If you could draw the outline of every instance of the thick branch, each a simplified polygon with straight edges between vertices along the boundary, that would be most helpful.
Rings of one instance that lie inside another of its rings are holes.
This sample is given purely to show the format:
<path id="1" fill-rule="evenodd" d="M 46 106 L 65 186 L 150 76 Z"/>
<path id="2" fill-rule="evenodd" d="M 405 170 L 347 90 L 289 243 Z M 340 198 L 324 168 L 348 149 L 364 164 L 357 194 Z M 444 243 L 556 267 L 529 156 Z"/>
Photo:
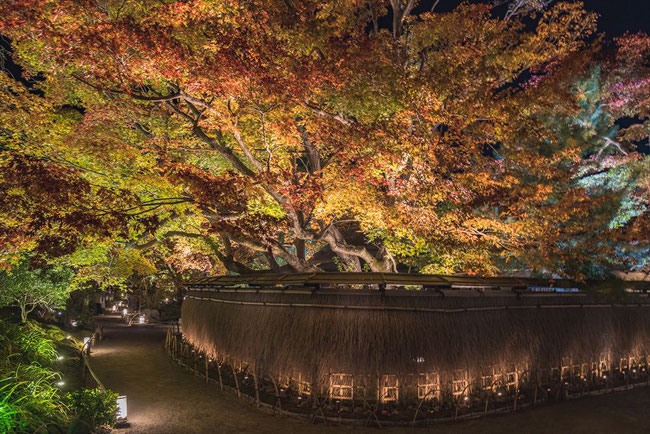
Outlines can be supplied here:
<path id="1" fill-rule="evenodd" d="M 394 271 L 394 265 L 389 256 L 377 258 L 365 247 L 359 246 L 354 246 L 346 243 L 340 231 L 332 224 L 327 231 L 322 235 L 322 239 L 327 242 L 331 249 L 339 255 L 355 256 L 365 261 L 373 272 L 389 272 Z"/>
<path id="2" fill-rule="evenodd" d="M 196 125 L 192 128 L 192 132 L 201 140 L 212 148 L 220 153 L 224 158 L 230 162 L 235 169 L 244 175 L 250 177 L 255 176 L 255 173 L 247 166 L 227 147 L 218 140 L 207 135 L 202 128 Z"/>
<path id="3" fill-rule="evenodd" d="M 415 0 L 407 0 L 405 4 L 402 3 L 402 0 L 390 0 L 391 5 L 393 14 L 393 34 L 396 39 L 402 36 L 403 30 L 403 25 L 405 18 L 409 15 L 415 4 Z"/>
<path id="4" fill-rule="evenodd" d="M 335 114 L 328 112 L 320 107 L 316 104 L 308 100 L 304 101 L 305 106 L 320 116 L 327 117 L 334 119 L 347 126 L 351 126 L 353 123 L 353 121 L 349 120 L 339 113 Z"/>
<path id="5" fill-rule="evenodd" d="M 309 160 L 310 170 L 312 174 L 318 172 L 322 169 L 320 156 L 318 151 L 311 140 L 308 133 L 304 125 L 297 124 L 297 128 L 301 137 L 301 142 L 307 154 Z"/>

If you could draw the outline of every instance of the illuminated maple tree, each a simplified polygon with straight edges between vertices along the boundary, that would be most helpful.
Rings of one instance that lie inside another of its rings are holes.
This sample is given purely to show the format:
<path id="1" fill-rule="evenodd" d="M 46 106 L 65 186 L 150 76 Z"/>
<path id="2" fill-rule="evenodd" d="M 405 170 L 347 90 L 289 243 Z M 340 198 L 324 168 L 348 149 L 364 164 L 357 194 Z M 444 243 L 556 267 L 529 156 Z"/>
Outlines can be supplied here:
<path id="1" fill-rule="evenodd" d="M 101 204 L 109 200 L 96 192 L 117 195 L 110 214 L 125 220 L 84 222 L 81 233 L 108 225 L 123 228 L 110 234 L 122 248 L 144 250 L 171 239 L 184 238 L 175 255 L 193 245 L 198 268 L 204 267 L 207 250 L 229 270 L 243 272 L 261 268 L 318 271 L 334 263 L 347 270 L 497 273 L 509 269 L 535 269 L 575 275 L 582 273 L 579 263 L 611 254 L 608 236 L 621 240 L 620 229 L 641 220 L 641 213 L 628 213 L 618 225 L 610 226 L 624 193 L 597 183 L 595 165 L 606 171 L 646 164 L 629 143 L 643 136 L 644 126 L 609 132 L 617 119 L 631 114 L 647 120 L 647 107 L 636 103 L 647 89 L 644 36 L 630 37 L 604 62 L 599 40 L 592 40 L 597 20 L 577 3 L 520 0 L 510 2 L 505 16 L 495 16 L 494 4 L 461 4 L 451 12 L 414 13 L 417 1 L 195 1 L 177 2 L 54 0 L 19 0 L 0 7 L 0 31 L 12 38 L 15 56 L 27 75 L 45 77 L 34 86 L 42 95 L 7 88 L 8 94 L 25 96 L 14 105 L 39 107 L 37 126 L 13 109 L 8 112 L 14 133 L 32 138 L 15 144 L 15 152 L 74 171 L 75 181 L 92 187 L 66 187 L 73 191 L 86 191 Z M 594 116 L 603 122 L 594 127 L 576 123 Z M 380 17 L 393 16 L 390 29 L 381 28 Z M 57 125 L 57 138 L 42 135 L 52 125 Z M 633 58 L 625 68 L 616 65 Z M 62 203 L 66 213 L 75 207 Z"/>

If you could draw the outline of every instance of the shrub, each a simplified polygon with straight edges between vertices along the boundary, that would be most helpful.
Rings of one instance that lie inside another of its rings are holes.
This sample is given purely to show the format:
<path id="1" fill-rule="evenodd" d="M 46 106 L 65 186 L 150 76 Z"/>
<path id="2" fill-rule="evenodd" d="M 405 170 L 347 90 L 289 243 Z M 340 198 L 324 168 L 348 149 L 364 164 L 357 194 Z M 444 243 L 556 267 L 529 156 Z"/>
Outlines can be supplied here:
<path id="1" fill-rule="evenodd" d="M 86 389 L 73 392 L 66 395 L 66 399 L 70 408 L 75 416 L 87 423 L 93 428 L 105 425 L 113 426 L 116 422 L 117 398 L 118 394 L 111 391 L 100 391 L 97 389 Z"/>
<path id="2" fill-rule="evenodd" d="M 68 423 L 67 408 L 60 398 L 59 391 L 54 382 L 59 379 L 57 375 L 36 364 L 17 364 L 12 370 L 8 370 L 9 366 L 5 364 L 2 368 L 0 373 L 3 377 L 0 381 L 0 427 L 3 432 L 31 433 L 48 431 L 48 427 L 53 426 L 63 427 Z"/>
<path id="3" fill-rule="evenodd" d="M 99 393 L 92 390 L 76 392 L 63 396 L 56 383 L 60 380 L 60 375 L 52 369 L 58 354 L 57 345 L 75 346 L 76 340 L 66 338 L 66 334 L 56 327 L 40 325 L 36 323 L 17 324 L 0 318 L 0 433 L 33 433 L 64 432 L 70 423 L 72 413 L 85 418 L 84 422 L 93 427 L 114 423 L 116 402 L 116 394 L 112 392 Z"/>

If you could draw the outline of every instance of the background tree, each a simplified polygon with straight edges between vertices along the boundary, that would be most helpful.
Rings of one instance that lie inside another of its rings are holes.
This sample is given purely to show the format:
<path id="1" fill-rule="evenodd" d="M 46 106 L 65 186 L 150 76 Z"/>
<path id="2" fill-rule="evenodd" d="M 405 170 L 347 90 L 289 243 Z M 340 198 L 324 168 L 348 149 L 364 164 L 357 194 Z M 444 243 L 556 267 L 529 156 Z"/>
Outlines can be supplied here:
<path id="1" fill-rule="evenodd" d="M 67 269 L 29 269 L 28 262 L 23 262 L 9 271 L 0 271 L 0 307 L 15 306 L 20 309 L 22 323 L 26 323 L 28 314 L 38 307 L 50 309 L 64 307 L 70 290 L 70 283 L 71 271 Z"/>

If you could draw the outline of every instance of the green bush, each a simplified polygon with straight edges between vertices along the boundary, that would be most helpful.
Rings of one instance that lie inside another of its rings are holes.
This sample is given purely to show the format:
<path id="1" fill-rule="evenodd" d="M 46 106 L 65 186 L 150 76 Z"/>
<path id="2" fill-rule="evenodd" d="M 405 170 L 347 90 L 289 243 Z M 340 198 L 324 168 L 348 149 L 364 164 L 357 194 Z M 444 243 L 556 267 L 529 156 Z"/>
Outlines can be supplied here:
<path id="1" fill-rule="evenodd" d="M 45 332 L 37 324 L 17 324 L 4 320 L 0 320 L 0 432 L 32 433 L 39 432 L 47 432 L 52 426 L 65 427 L 68 421 L 67 407 L 63 401 L 56 383 L 61 378 L 51 368 L 58 354 L 54 340 L 48 338 Z"/>
<path id="2" fill-rule="evenodd" d="M 92 428 L 107 424 L 114 424 L 117 394 L 110 392 L 100 393 L 94 390 L 84 390 L 63 396 L 57 383 L 61 378 L 54 368 L 58 354 L 57 345 L 75 347 L 76 339 L 66 339 L 67 334 L 55 327 L 31 323 L 19 324 L 0 318 L 0 433 L 34 433 L 65 432 L 72 422 L 80 421 Z M 75 421 L 71 420 L 73 415 L 77 417 Z"/>
<path id="3" fill-rule="evenodd" d="M 70 408 L 75 416 L 87 423 L 93 428 L 105 425 L 113 426 L 116 421 L 117 400 L 118 394 L 111 391 L 106 391 L 102 392 L 96 389 L 86 389 L 73 392 L 66 395 L 66 399 Z"/>
<path id="4" fill-rule="evenodd" d="M 0 383 L 0 427 L 3 432 L 29 433 L 46 432 L 50 426 L 64 427 L 68 420 L 67 407 L 60 397 L 59 390 L 54 383 L 59 379 L 58 375 L 36 364 L 18 364 L 10 371 L 6 365 L 2 368 Z"/>

